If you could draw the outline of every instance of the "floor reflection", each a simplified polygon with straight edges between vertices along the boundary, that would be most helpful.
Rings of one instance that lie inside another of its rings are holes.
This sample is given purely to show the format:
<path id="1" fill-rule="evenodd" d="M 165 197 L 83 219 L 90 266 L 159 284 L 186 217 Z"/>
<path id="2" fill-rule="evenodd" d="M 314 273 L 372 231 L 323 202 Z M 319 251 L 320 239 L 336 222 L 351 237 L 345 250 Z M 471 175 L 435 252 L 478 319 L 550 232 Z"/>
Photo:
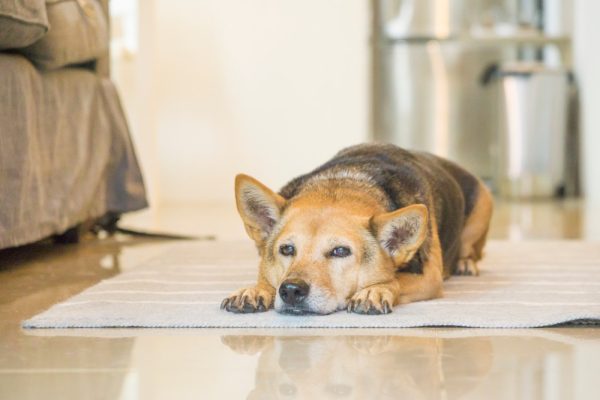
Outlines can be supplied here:
<path id="1" fill-rule="evenodd" d="M 527 201 L 508 201 L 496 200 L 490 232 L 490 238 L 497 239 L 522 240 L 531 238 L 540 239 L 599 239 L 597 229 L 588 229 L 589 221 L 598 222 L 598 215 L 594 212 L 597 207 L 588 206 L 583 201 L 575 199 L 568 199 L 563 201 L 549 200 Z"/>
<path id="2" fill-rule="evenodd" d="M 360 399 L 372 398 L 381 399 L 407 398 L 412 399 L 456 398 L 473 389 L 489 373 L 492 362 L 492 348 L 489 338 L 463 339 L 445 339 L 421 337 L 377 336 L 324 336 L 318 337 L 222 336 L 222 342 L 237 353 L 245 354 L 260 353 L 254 388 L 247 399 L 305 398 Z"/>
<path id="3" fill-rule="evenodd" d="M 148 247 L 158 247 L 157 241 L 130 237 L 115 236 L 104 240 L 87 240 L 78 245 L 54 245 L 48 241 L 17 248 L 0 251 L 0 282 L 5 283 L 0 290 L 0 399 L 26 399 L 57 398 L 66 399 L 99 398 L 113 399 L 118 397 L 122 390 L 123 382 L 129 367 L 131 353 L 135 339 L 130 337 L 101 340 L 91 337 L 62 337 L 51 330 L 47 336 L 36 336 L 35 332 L 26 335 L 20 327 L 21 321 L 45 309 L 78 293 L 103 279 L 109 278 L 138 263 L 141 258 L 140 253 L 147 251 Z"/>
<path id="4" fill-rule="evenodd" d="M 299 336 L 248 336 L 226 335 L 221 337 L 222 343 L 239 355 L 258 355 L 254 387 L 247 395 L 247 399 L 394 399 L 398 398 L 417 399 L 486 398 L 512 399 L 522 397 L 530 399 L 541 398 L 573 398 L 575 387 L 573 372 L 577 346 L 589 343 L 589 338 L 580 343 L 575 336 L 551 333 L 551 330 L 521 330 L 486 335 L 485 331 L 463 330 L 448 330 L 441 334 L 439 330 L 429 330 L 419 336 L 395 335 Z M 599 349 L 596 345 L 593 350 L 599 355 Z"/>
<path id="5" fill-rule="evenodd" d="M 109 278 L 159 253 L 172 242 L 118 235 L 102 240 L 89 239 L 77 245 L 55 245 L 47 241 L 16 248 L 0 250 L 0 281 L 8 283 L 0 292 L 0 321 L 18 323 L 22 320 L 76 294 L 101 280 Z"/>

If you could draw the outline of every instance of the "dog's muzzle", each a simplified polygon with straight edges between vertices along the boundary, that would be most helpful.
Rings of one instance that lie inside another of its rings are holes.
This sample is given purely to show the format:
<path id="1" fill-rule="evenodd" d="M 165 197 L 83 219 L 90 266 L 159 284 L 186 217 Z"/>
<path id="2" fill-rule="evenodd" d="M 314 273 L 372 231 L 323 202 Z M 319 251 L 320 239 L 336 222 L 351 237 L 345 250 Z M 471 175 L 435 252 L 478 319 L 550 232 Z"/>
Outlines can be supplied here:
<path id="1" fill-rule="evenodd" d="M 290 279 L 283 282 L 282 283 L 279 288 L 279 294 L 283 302 L 287 305 L 292 307 L 296 307 L 301 305 L 308 295 L 310 287 L 305 281 L 298 279 Z"/>

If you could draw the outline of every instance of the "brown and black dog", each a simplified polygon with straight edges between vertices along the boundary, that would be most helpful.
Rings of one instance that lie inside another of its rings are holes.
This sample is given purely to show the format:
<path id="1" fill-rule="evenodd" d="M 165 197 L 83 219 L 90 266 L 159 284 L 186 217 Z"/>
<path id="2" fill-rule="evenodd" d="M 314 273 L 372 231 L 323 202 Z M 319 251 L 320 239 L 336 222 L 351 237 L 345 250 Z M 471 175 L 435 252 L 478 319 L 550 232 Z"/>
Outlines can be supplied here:
<path id="1" fill-rule="evenodd" d="M 279 312 L 291 314 L 327 314 L 342 309 L 363 314 L 389 313 L 395 305 L 441 297 L 443 280 L 452 274 L 478 275 L 476 263 L 481 257 L 492 212 L 492 195 L 481 181 L 454 163 L 427 153 L 407 151 L 389 144 L 365 144 L 344 149 L 328 162 L 311 172 L 292 180 L 277 194 L 256 180 L 246 175 L 237 175 L 235 185 L 237 207 L 249 235 L 255 242 L 261 258 L 257 285 L 241 289 L 222 301 L 221 307 L 229 311 L 243 313 L 265 311 L 273 307 Z"/>

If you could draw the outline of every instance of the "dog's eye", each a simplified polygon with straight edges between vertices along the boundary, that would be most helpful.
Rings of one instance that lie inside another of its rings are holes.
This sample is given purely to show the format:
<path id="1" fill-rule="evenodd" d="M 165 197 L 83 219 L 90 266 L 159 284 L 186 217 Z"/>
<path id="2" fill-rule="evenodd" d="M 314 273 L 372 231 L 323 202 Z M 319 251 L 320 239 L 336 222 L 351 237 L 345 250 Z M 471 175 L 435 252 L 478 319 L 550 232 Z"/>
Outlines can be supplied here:
<path id="1" fill-rule="evenodd" d="M 330 256 L 342 258 L 347 257 L 351 254 L 351 250 L 347 247 L 343 246 L 339 246 L 335 248 L 330 252 Z"/>
<path id="2" fill-rule="evenodd" d="M 293 256 L 296 254 L 296 250 L 294 246 L 292 245 L 286 244 L 279 246 L 279 253 L 284 256 Z"/>

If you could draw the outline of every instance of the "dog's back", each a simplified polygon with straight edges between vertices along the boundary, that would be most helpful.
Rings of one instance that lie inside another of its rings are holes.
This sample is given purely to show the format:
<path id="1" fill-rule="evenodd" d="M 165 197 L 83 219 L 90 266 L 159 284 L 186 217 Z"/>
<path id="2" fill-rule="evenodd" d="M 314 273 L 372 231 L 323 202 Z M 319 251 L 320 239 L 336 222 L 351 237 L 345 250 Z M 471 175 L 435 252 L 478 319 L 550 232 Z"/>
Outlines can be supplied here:
<path id="1" fill-rule="evenodd" d="M 474 208 L 480 184 L 478 179 L 454 163 L 427 153 L 408 151 L 389 144 L 363 144 L 342 150 L 332 159 L 316 169 L 289 182 L 279 193 L 285 198 L 291 199 L 316 182 L 329 178 L 337 179 L 342 178 L 364 181 L 367 188 L 370 184 L 385 194 L 386 208 L 391 211 L 413 204 L 425 204 L 434 217 L 442 249 L 445 277 L 454 271 L 459 255 L 461 243 L 461 233 L 466 219 Z M 404 270 L 408 272 L 420 273 L 428 255 L 429 243 L 425 242 L 422 248 Z"/>

